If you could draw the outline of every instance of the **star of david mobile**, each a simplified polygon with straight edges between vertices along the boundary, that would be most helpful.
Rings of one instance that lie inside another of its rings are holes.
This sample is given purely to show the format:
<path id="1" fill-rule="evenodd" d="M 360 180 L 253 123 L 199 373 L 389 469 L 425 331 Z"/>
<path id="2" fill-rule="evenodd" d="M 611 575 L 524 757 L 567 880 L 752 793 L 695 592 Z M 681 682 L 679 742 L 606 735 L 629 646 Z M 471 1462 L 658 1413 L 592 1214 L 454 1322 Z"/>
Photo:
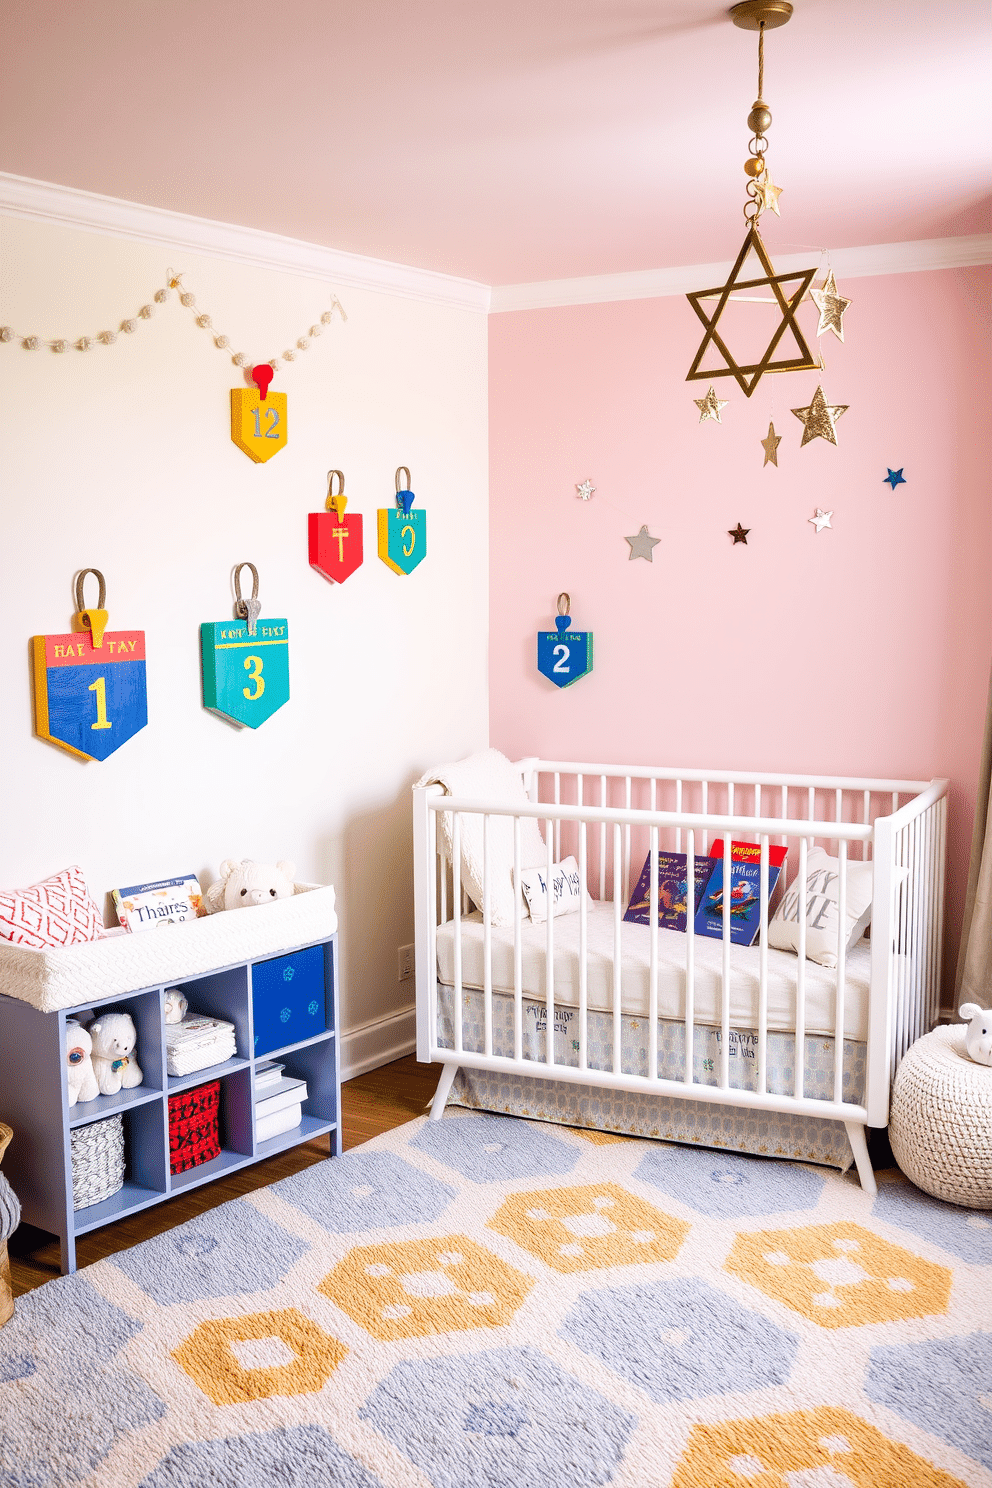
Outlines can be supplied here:
<path id="1" fill-rule="evenodd" d="M 689 293 L 687 298 L 707 330 L 685 380 L 708 380 L 731 375 L 749 398 L 765 372 L 815 370 L 819 367 L 796 319 L 796 313 L 816 274 L 816 267 L 777 275 L 756 226 L 751 226 L 726 283 L 715 288 Z M 739 363 L 718 329 L 722 314 L 734 291 L 749 291 L 769 286 L 782 314 L 760 361 Z M 750 253 L 755 254 L 764 273 L 762 277 L 744 279 L 738 278 Z M 702 361 L 712 345 L 726 364 L 700 371 Z M 702 302 L 715 299 L 717 303 L 711 314 L 703 307 Z M 784 338 L 787 344 L 782 351 L 795 351 L 790 355 L 776 355 Z M 792 284 L 797 286 L 787 293 L 783 287 Z"/>

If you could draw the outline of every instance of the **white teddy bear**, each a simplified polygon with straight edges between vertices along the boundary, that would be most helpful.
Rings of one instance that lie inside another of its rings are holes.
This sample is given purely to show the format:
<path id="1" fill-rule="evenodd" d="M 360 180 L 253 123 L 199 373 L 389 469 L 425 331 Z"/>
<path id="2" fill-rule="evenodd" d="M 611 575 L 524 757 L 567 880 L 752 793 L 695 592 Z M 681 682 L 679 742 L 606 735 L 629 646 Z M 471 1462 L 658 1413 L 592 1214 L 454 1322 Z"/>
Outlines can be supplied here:
<path id="1" fill-rule="evenodd" d="M 89 1032 L 73 1020 L 66 1020 L 66 1075 L 69 1107 L 74 1106 L 78 1101 L 87 1102 L 99 1097 L 100 1090 L 91 1059 L 92 1039 Z"/>
<path id="2" fill-rule="evenodd" d="M 136 1042 L 136 1030 L 132 1019 L 128 1013 L 104 1013 L 87 1027 L 92 1040 L 92 1064 L 101 1095 L 116 1095 L 120 1090 L 134 1087 L 143 1083 L 143 1072 L 132 1055 Z"/>
<path id="3" fill-rule="evenodd" d="M 220 864 L 220 878 L 208 888 L 204 897 L 204 904 L 208 913 L 255 906 L 292 896 L 295 892 L 295 867 L 293 863 L 282 861 L 274 865 L 258 864 L 251 860 L 226 860 Z"/>
<path id="4" fill-rule="evenodd" d="M 959 1007 L 959 1017 L 969 1021 L 970 1025 L 965 1034 L 966 1051 L 973 1061 L 992 1066 L 992 1009 L 983 1010 L 978 1004 L 968 1003 Z"/>

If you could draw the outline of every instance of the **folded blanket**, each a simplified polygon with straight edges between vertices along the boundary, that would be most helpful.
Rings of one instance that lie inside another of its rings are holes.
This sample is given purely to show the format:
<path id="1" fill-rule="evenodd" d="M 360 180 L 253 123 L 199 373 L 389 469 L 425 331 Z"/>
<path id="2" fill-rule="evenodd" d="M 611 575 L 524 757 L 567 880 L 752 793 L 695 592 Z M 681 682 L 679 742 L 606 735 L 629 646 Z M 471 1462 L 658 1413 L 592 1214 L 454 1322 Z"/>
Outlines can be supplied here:
<path id="1" fill-rule="evenodd" d="M 440 784 L 448 795 L 493 803 L 494 812 L 501 807 L 510 812 L 528 801 L 519 769 L 498 750 L 491 748 L 426 772 L 417 785 Z M 513 853 L 513 815 L 496 815 L 489 817 L 489 904 L 492 925 L 512 925 L 514 912 Z M 482 909 L 484 874 L 483 816 L 468 812 L 460 816 L 460 875 L 462 884 L 475 905 Z M 547 864 L 547 850 L 536 818 L 520 818 L 520 865 L 521 870 Z M 452 859 L 453 812 L 438 813 L 443 851 L 447 859 Z"/>

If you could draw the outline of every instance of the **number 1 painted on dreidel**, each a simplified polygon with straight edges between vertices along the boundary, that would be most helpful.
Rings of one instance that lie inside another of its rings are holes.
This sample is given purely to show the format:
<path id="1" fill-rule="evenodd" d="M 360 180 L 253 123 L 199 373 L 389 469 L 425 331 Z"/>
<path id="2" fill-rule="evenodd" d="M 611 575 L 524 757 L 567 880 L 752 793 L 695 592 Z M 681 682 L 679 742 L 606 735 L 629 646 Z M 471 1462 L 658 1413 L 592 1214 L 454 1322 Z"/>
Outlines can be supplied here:
<path id="1" fill-rule="evenodd" d="M 89 686 L 88 690 L 96 693 L 97 721 L 90 726 L 95 730 L 111 729 L 112 723 L 107 719 L 106 708 L 106 679 L 102 676 L 96 679 L 94 683 Z"/>

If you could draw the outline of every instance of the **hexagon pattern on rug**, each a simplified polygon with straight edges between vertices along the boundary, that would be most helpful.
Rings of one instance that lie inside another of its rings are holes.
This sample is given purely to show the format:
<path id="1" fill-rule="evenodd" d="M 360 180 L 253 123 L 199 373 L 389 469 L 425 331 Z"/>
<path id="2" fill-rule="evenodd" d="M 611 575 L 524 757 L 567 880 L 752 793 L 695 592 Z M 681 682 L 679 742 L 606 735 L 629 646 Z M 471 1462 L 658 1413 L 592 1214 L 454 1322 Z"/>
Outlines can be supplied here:
<path id="1" fill-rule="evenodd" d="M 963 1260 L 979 1264 L 992 1264 L 992 1214 L 957 1207 L 930 1196 L 904 1183 L 886 1182 L 881 1184 L 872 1211 L 873 1217 L 907 1230 L 935 1244 Z"/>
<path id="2" fill-rule="evenodd" d="M 967 1439 L 971 1453 L 992 1470 L 992 1334 L 985 1332 L 954 1338 L 877 1347 L 871 1354 L 864 1385 L 866 1395 L 956 1447 Z"/>
<path id="3" fill-rule="evenodd" d="M 319 1284 L 319 1290 L 375 1337 L 383 1341 L 501 1325 L 509 1321 L 536 1283 L 464 1235 L 455 1234 L 427 1239 L 357 1247 L 349 1252 Z"/>
<path id="4" fill-rule="evenodd" d="M 892 1442 L 866 1421 L 844 1409 L 821 1407 L 813 1409 L 694 1427 L 670 1488 L 759 1488 L 968 1488 L 960 1480 L 938 1469 L 899 1443 Z"/>
<path id="5" fill-rule="evenodd" d="M 477 1354 L 403 1362 L 395 1367 L 372 1393 L 359 1413 L 400 1450 L 439 1488 L 586 1488 L 611 1482 L 637 1420 L 532 1347 L 493 1349 Z"/>
<path id="6" fill-rule="evenodd" d="M 641 1389 L 656 1403 L 737 1391 L 745 1380 L 749 1390 L 782 1384 L 789 1377 L 796 1349 L 796 1339 L 760 1314 L 752 1312 L 701 1279 L 680 1277 L 623 1288 L 592 1291 L 582 1295 L 559 1329 L 560 1334 Z"/>
<path id="7" fill-rule="evenodd" d="M 658 1145 L 648 1152 L 635 1171 L 635 1177 L 658 1188 L 703 1214 L 735 1217 L 756 1216 L 789 1210 L 812 1209 L 820 1199 L 825 1181 L 820 1174 L 802 1166 L 769 1161 L 763 1158 L 688 1149 L 672 1145 Z"/>
<path id="8" fill-rule="evenodd" d="M 342 1450 L 323 1426 L 307 1424 L 228 1438 L 186 1443 L 170 1450 L 152 1473 L 142 1481 L 140 1488 L 172 1488 L 188 1484 L 203 1488 L 247 1488 L 257 1484 L 270 1488 L 278 1484 L 290 1488 L 378 1488 L 385 1488 L 380 1479 Z"/>
<path id="9" fill-rule="evenodd" d="M 560 1272 L 673 1260 L 691 1226 L 666 1214 L 613 1183 L 588 1186 L 530 1191 L 507 1198 L 488 1225 L 539 1257 Z"/>
<path id="10" fill-rule="evenodd" d="M 572 1171 L 581 1154 L 577 1148 L 555 1136 L 550 1129 L 533 1126 L 524 1121 L 506 1117 L 484 1115 L 473 1118 L 450 1118 L 440 1122 L 428 1122 L 410 1144 L 473 1181 L 483 1183 L 517 1178 L 567 1174 Z"/>
<path id="11" fill-rule="evenodd" d="M 824 1328 L 837 1328 L 908 1319 L 944 1313 L 949 1303 L 951 1272 L 897 1246 L 855 1223 L 841 1223 L 738 1235 L 726 1263 L 726 1269 Z"/>
<path id="12" fill-rule="evenodd" d="M 388 1151 L 367 1151 L 362 1148 L 348 1154 L 349 1163 L 309 1168 L 273 1185 L 271 1191 L 333 1234 L 350 1233 L 373 1225 L 377 1228 L 435 1221 L 453 1199 L 455 1190 Z"/>
<path id="13" fill-rule="evenodd" d="M 295 1307 L 203 1322 L 172 1352 L 176 1362 L 216 1405 L 234 1405 L 282 1396 L 317 1392 L 321 1390 L 348 1350 Z"/>

